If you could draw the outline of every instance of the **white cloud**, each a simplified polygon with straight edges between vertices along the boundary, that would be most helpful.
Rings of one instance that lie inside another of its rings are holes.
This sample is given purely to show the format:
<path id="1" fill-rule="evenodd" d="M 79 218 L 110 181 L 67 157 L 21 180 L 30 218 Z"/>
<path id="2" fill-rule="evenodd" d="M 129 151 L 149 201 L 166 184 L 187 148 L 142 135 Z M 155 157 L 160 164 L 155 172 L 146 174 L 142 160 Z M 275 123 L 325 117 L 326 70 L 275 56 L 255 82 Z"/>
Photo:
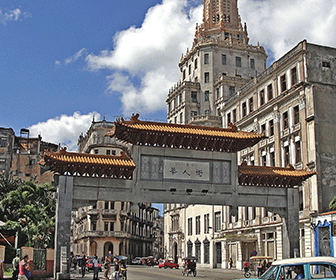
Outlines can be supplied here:
<path id="1" fill-rule="evenodd" d="M 152 7 L 148 10 L 143 23 L 140 28 L 132 27 L 119 33 L 114 36 L 114 48 L 112 51 L 104 50 L 98 55 L 91 54 L 87 56 L 87 61 L 91 70 L 97 70 L 105 68 L 111 69 L 116 72 L 108 78 L 108 91 L 113 92 L 120 92 L 124 113 L 129 113 L 133 111 L 148 112 L 152 112 L 165 107 L 165 101 L 169 88 L 178 81 L 178 61 L 181 55 L 192 44 L 196 21 L 200 22 L 202 17 L 201 7 L 194 8 L 187 5 L 187 1 L 175 0 L 163 0 L 162 3 Z M 131 83 L 134 77 L 140 80 L 140 86 Z"/>
<path id="2" fill-rule="evenodd" d="M 0 9 L 0 22 L 1 24 L 5 24 L 10 21 L 18 21 L 19 19 L 22 15 L 22 11 L 18 8 L 15 9 L 7 11 L 2 11 L 2 9 Z"/>
<path id="3" fill-rule="evenodd" d="M 83 48 L 81 49 L 71 56 L 64 59 L 63 63 L 59 60 L 57 60 L 55 61 L 55 65 L 59 65 L 64 64 L 67 65 L 74 62 L 78 60 L 83 56 L 85 56 L 87 52 L 86 48 Z"/>
<path id="4" fill-rule="evenodd" d="M 336 32 L 334 27 L 336 26 L 336 1 L 332 0 L 280 0 L 257 1 L 255 0 L 239 0 L 240 13 L 243 21 L 247 21 L 249 35 L 251 42 L 255 43 L 258 41 L 265 47 L 273 52 L 276 59 L 282 56 L 299 42 L 305 39 L 309 42 L 323 45 L 336 46 Z"/>
<path id="5" fill-rule="evenodd" d="M 33 137 L 41 134 L 43 141 L 59 144 L 59 143 L 63 146 L 67 147 L 68 151 L 73 151 L 77 150 L 77 141 L 81 132 L 85 133 L 89 128 L 94 116 L 95 120 L 100 120 L 100 114 L 93 112 L 86 114 L 82 115 L 78 112 L 75 112 L 72 116 L 64 115 L 48 120 L 44 122 L 40 122 L 29 127 L 30 132 Z"/>
<path id="6" fill-rule="evenodd" d="M 148 10 L 142 25 L 138 28 L 134 26 L 120 32 L 114 36 L 113 46 L 111 50 L 104 50 L 97 54 L 89 54 L 86 58 L 90 70 L 110 69 L 112 74 L 106 78 L 108 82 L 107 91 L 120 94 L 125 115 L 135 110 L 141 113 L 153 112 L 165 108 L 165 101 L 170 87 L 179 80 L 178 62 L 182 54 L 192 45 L 196 22 L 202 23 L 202 6 L 194 6 L 204 1 L 198 0 L 163 0 L 161 4 L 152 7 Z M 239 0 L 240 13 L 243 20 L 247 22 L 251 43 L 255 44 L 259 41 L 262 45 L 272 52 L 277 60 L 304 38 L 313 43 L 336 46 L 336 0 L 266 0 Z"/>

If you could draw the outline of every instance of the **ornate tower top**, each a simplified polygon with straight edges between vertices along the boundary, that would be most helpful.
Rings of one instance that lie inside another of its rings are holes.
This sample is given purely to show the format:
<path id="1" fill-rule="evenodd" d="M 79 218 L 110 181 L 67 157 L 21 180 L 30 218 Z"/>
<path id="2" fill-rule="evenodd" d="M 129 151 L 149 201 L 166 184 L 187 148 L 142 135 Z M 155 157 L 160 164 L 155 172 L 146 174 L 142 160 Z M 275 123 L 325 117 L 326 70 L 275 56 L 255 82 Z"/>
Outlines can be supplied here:
<path id="1" fill-rule="evenodd" d="M 198 24 L 196 27 L 195 39 L 194 44 L 211 38 L 214 38 L 218 40 L 227 41 L 231 44 L 247 45 L 249 40 L 247 32 L 247 28 L 246 24 L 242 27 L 241 19 L 239 15 L 238 10 L 237 0 L 204 0 L 203 13 L 203 24 L 199 26 Z"/>

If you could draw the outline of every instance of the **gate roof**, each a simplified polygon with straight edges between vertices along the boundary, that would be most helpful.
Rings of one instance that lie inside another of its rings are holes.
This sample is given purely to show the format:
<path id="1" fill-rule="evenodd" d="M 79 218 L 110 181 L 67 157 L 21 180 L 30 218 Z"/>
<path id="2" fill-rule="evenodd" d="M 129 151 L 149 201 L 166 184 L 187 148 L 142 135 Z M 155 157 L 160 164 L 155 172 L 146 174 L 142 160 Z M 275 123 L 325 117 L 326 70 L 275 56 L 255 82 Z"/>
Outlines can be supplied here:
<path id="1" fill-rule="evenodd" d="M 233 153 L 254 145 L 264 138 L 266 138 L 264 134 L 258 134 L 254 132 L 249 132 L 239 131 L 233 124 L 229 129 L 209 127 L 155 122 L 141 121 L 138 119 L 139 115 L 137 114 L 131 117 L 130 122 L 123 119 L 115 121 L 115 129 L 108 133 L 109 136 L 114 136 L 120 140 L 137 145 L 143 145 L 164 147 L 211 151 L 216 151 Z"/>
<path id="2" fill-rule="evenodd" d="M 292 187 L 300 185 L 307 179 L 317 173 L 313 171 L 299 170 L 294 169 L 292 165 L 286 168 L 277 167 L 255 166 L 249 166 L 244 162 L 238 169 L 239 176 L 238 180 L 240 185 L 260 186 L 277 187 Z"/>
<path id="3" fill-rule="evenodd" d="M 91 176 L 95 176 L 119 179 L 132 179 L 133 171 L 135 168 L 135 164 L 132 159 L 128 158 L 126 154 L 122 152 L 121 156 L 114 156 L 79 153 L 74 153 L 68 152 L 64 149 L 57 153 L 53 152 L 48 152 L 44 153 L 42 164 L 46 165 L 53 171 L 63 174 L 69 173 L 70 175 Z"/>

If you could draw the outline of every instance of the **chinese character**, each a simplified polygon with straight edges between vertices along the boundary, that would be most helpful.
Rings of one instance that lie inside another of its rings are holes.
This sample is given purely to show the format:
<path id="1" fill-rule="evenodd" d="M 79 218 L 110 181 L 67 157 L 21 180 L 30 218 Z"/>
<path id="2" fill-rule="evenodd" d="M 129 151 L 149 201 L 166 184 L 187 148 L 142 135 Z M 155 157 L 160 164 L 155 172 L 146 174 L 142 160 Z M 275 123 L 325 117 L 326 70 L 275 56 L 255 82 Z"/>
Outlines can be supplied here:
<path id="1" fill-rule="evenodd" d="M 196 170 L 196 175 L 199 175 L 197 176 L 202 177 L 203 171 L 201 170 Z"/>
<path id="2" fill-rule="evenodd" d="M 173 175 L 177 173 L 177 171 L 175 167 L 172 167 L 169 172 L 171 172 L 172 176 Z"/>
<path id="3" fill-rule="evenodd" d="M 184 170 L 183 174 L 185 174 L 189 176 L 190 178 L 191 175 L 186 171 L 188 170 Z"/>

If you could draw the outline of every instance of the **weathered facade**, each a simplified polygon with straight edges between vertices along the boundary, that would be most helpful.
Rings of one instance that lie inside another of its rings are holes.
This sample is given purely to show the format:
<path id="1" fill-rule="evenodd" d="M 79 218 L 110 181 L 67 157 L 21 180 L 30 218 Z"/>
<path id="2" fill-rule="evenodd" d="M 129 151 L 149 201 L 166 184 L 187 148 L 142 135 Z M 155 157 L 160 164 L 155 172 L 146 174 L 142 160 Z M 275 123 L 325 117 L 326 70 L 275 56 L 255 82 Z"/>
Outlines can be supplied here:
<path id="1" fill-rule="evenodd" d="M 0 128 L 0 172 L 6 172 L 17 178 L 24 180 L 32 180 L 40 184 L 43 183 L 47 183 L 51 184 L 53 181 L 53 173 L 44 169 L 40 166 L 39 162 L 42 156 L 45 151 L 57 151 L 60 147 L 55 144 L 42 141 L 42 137 L 40 136 L 33 138 L 30 137 L 29 130 L 25 129 L 21 129 L 20 136 L 15 136 L 14 131 L 10 128 Z"/>
<path id="2" fill-rule="evenodd" d="M 300 223 L 300 248 L 296 255 L 307 256 L 314 255 L 313 234 L 311 227 L 311 214 L 327 210 L 330 201 L 335 193 L 334 187 L 336 148 L 334 131 L 336 79 L 335 49 L 301 42 L 293 49 L 271 65 L 268 69 L 264 70 L 266 57 L 262 47 L 249 47 L 246 26 L 243 30 L 235 24 L 240 21 L 236 7 L 237 1 L 217 1 L 205 0 L 204 5 L 203 24 L 197 28 L 192 49 L 180 61 L 181 78 L 179 84 L 169 91 L 167 102 L 167 121 L 173 123 L 195 123 L 201 125 L 229 127 L 233 123 L 241 130 L 265 133 L 267 137 L 256 145 L 243 150 L 238 154 L 240 163 L 245 162 L 250 165 L 287 167 L 290 163 L 295 169 L 317 170 L 318 174 L 299 187 Z M 248 260 L 252 254 L 269 255 L 276 259 L 283 259 L 283 220 L 273 211 L 258 207 L 239 207 L 237 211 L 227 206 L 215 209 L 211 206 L 207 207 L 194 205 L 165 205 L 165 256 L 180 259 L 191 253 L 201 255 L 199 261 L 201 265 L 212 267 L 227 267 L 227 261 L 231 256 L 234 267 L 241 268 L 244 260 Z M 199 235 L 188 237 L 188 223 L 194 232 L 197 226 L 201 228 Z M 230 19 L 238 19 L 228 25 L 220 19 L 227 18 L 228 11 L 232 12 Z M 269 186 L 279 184 L 279 178 L 267 178 Z M 264 179 L 260 174 L 252 180 L 252 184 L 257 184 Z M 213 42 L 204 49 L 203 44 L 209 40 Z M 256 71 L 250 71 L 253 64 Z M 208 262 L 208 249 L 211 257 Z M 229 50 L 222 48 L 225 44 Z M 226 6 L 231 8 L 225 11 Z M 240 184 L 246 183 L 243 179 Z"/>
<path id="3" fill-rule="evenodd" d="M 154 225 L 158 210 L 154 208 L 149 204 L 134 204 L 130 202 L 110 201 L 98 201 L 92 206 L 79 208 L 74 215 L 72 223 L 72 251 L 76 254 L 96 255 L 100 258 L 104 257 L 110 252 L 114 255 L 124 255 L 132 258 L 138 256 L 148 256 L 153 254 L 154 230 Z M 78 142 L 79 152 L 84 153 L 91 154 L 95 156 L 104 155 L 119 156 L 127 161 L 127 154 L 129 154 L 129 146 L 105 134 L 114 129 L 114 122 L 109 122 L 104 119 L 103 121 L 93 121 L 85 136 L 81 135 Z M 123 174 L 132 174 L 134 167 L 130 166 L 129 172 L 125 170 Z M 92 172 L 97 173 L 97 168 L 90 171 L 83 171 L 88 173 Z M 118 166 L 120 170 L 124 166 Z M 77 172 L 80 172 L 77 167 Z"/>

